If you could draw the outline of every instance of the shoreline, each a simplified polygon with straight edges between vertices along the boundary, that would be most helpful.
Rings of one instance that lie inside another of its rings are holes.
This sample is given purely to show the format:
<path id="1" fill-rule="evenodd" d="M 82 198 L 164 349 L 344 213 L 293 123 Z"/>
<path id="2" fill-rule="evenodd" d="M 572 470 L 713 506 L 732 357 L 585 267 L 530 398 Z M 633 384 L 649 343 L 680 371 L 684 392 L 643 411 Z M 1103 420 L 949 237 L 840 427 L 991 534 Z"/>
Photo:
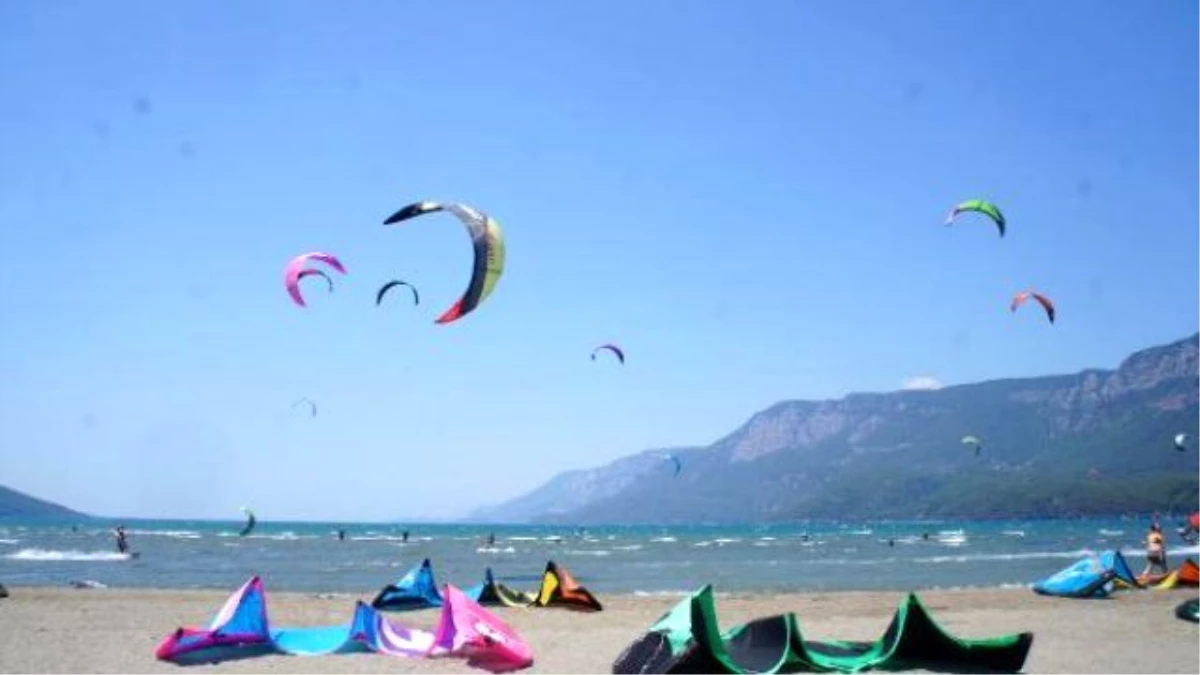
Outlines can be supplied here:
<path id="1" fill-rule="evenodd" d="M 1122 592 L 1107 600 L 1078 600 L 1042 597 L 1025 588 L 916 591 L 939 625 L 960 638 L 984 638 L 1025 631 L 1034 632 L 1034 642 L 1023 672 L 1135 672 L 1194 673 L 1200 670 L 1196 625 L 1174 618 L 1174 606 L 1197 595 L 1196 589 Z M 85 589 L 39 586 L 9 586 L 11 596 L 0 601 L 0 672 L 178 672 L 179 666 L 154 659 L 153 648 L 178 626 L 206 625 L 232 590 L 120 588 Z M 605 611 L 588 614 L 552 608 L 488 608 L 513 628 L 533 647 L 535 664 L 525 672 L 607 673 L 622 650 L 683 597 L 624 594 L 598 594 Z M 781 613 L 795 613 L 803 635 L 809 639 L 877 640 L 907 591 L 722 591 L 717 585 L 717 613 L 722 630 L 755 618 Z M 306 657 L 272 655 L 202 667 L 215 672 L 305 672 L 364 673 L 387 672 L 482 672 L 457 659 L 404 659 L 371 654 Z M 307 627 L 348 623 L 356 599 L 371 600 L 364 594 L 273 591 L 267 588 L 268 613 L 273 626 Z M 437 621 L 437 609 L 386 614 L 390 622 L 429 631 Z"/>

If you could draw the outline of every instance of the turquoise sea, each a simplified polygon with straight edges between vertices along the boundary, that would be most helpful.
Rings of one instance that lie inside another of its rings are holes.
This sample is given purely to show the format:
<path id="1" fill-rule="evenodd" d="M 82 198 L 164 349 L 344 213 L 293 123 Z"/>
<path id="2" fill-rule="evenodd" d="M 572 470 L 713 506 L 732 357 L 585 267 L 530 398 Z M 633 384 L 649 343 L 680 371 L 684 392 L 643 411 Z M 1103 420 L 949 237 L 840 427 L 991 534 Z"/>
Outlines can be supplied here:
<path id="1" fill-rule="evenodd" d="M 250 575 L 259 574 L 271 590 L 372 594 L 427 557 L 432 560 L 437 581 L 466 587 L 481 581 L 486 567 L 517 588 L 534 589 L 547 560 L 554 559 L 596 593 L 674 594 L 714 582 L 717 591 L 882 589 L 895 590 L 968 587 L 1026 586 L 1061 569 L 1090 551 L 1121 549 L 1136 573 L 1144 564 L 1143 538 L 1149 518 L 1122 518 L 968 522 L 898 522 L 845 525 L 568 527 L 417 524 L 261 522 L 248 537 L 239 537 L 240 521 L 125 520 L 134 557 L 117 554 L 112 528 L 117 521 L 38 521 L 0 520 L 0 582 L 11 587 L 26 585 L 64 586 L 74 581 L 95 581 L 110 587 L 233 589 Z M 1181 518 L 1163 519 L 1173 567 L 1199 551 L 1175 533 Z M 488 533 L 495 533 L 495 546 L 486 546 Z M 337 540 L 337 529 L 346 531 L 345 541 Z"/>

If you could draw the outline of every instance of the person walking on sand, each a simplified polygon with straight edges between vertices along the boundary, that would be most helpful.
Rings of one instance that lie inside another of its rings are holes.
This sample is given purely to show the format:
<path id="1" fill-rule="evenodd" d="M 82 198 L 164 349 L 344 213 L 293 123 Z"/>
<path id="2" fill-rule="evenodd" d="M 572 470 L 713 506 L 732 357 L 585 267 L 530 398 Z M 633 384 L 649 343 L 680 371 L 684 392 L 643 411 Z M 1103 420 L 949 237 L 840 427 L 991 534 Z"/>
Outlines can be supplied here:
<path id="1" fill-rule="evenodd" d="M 1169 570 L 1166 557 L 1165 542 L 1159 523 L 1153 522 L 1146 537 L 1146 553 L 1147 563 L 1140 576 L 1147 576 L 1157 569 L 1160 574 L 1166 574 Z"/>

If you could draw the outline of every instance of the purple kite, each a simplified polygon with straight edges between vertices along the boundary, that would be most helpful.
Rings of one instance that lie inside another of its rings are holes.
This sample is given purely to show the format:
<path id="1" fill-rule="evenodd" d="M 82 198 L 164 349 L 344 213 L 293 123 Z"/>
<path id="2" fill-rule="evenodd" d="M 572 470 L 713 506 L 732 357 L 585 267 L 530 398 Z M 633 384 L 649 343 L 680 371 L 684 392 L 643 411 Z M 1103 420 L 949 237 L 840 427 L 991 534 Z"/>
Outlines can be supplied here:
<path id="1" fill-rule="evenodd" d="M 295 303 L 302 307 L 306 305 L 299 288 L 299 282 L 305 271 L 304 266 L 309 260 L 313 260 L 325 263 L 342 274 L 346 274 L 346 270 L 336 256 L 327 253 L 317 252 L 312 252 L 297 256 L 288 263 L 285 269 L 284 277 L 285 285 L 289 294 Z"/>

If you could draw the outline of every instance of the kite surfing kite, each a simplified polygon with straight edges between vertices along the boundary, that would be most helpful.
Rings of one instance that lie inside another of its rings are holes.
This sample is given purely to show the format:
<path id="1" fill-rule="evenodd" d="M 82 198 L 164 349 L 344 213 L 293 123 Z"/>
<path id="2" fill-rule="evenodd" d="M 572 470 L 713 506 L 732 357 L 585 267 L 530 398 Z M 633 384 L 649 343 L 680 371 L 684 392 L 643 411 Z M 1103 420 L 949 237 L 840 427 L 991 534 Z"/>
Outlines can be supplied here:
<path id="1" fill-rule="evenodd" d="M 1043 307 L 1050 322 L 1054 323 L 1056 315 L 1056 310 L 1054 305 L 1050 299 L 1040 293 L 1033 291 L 1023 291 L 1015 295 L 1011 303 L 1010 310 L 1014 312 L 1031 297 L 1037 301 Z"/>
<path id="2" fill-rule="evenodd" d="M 419 305 L 419 297 L 417 289 L 409 283 L 399 280 L 392 280 L 385 284 L 377 291 L 376 300 L 376 306 L 380 305 L 385 295 L 391 289 L 397 286 L 403 285 L 409 287 L 412 293 L 414 305 Z"/>
<path id="3" fill-rule="evenodd" d="M 337 257 L 331 254 L 319 252 L 312 252 L 297 256 L 290 261 L 285 268 L 284 279 L 286 289 L 295 303 L 302 307 L 306 306 L 299 287 L 299 282 L 305 271 L 304 267 L 310 260 L 325 263 L 342 274 L 346 274 L 346 270 Z"/>
<path id="4" fill-rule="evenodd" d="M 1175 436 L 1174 441 L 1174 446 L 1175 450 L 1182 452 L 1187 450 L 1187 442 L 1189 438 L 1188 434 L 1184 433 L 1180 433 Z"/>
<path id="5" fill-rule="evenodd" d="M 435 322 L 439 324 L 447 324 L 463 317 L 476 309 L 493 292 L 504 269 L 505 255 L 505 244 L 500 226 L 494 219 L 472 207 L 462 204 L 441 204 L 436 202 L 422 201 L 405 206 L 384 221 L 385 225 L 395 224 L 415 217 L 444 210 L 456 216 L 466 228 L 471 238 L 474 249 L 474 258 L 472 275 L 466 291 L 456 303 L 447 310 Z"/>
<path id="6" fill-rule="evenodd" d="M 311 400 L 303 396 L 292 404 L 292 408 L 294 408 L 298 405 L 305 403 L 310 407 L 310 417 L 316 417 L 317 413 L 317 407 L 315 403 Z"/>
<path id="7" fill-rule="evenodd" d="M 614 344 L 604 344 L 595 348 L 591 354 L 591 360 L 595 361 L 597 353 L 603 350 L 611 351 L 618 359 L 622 365 L 625 363 L 625 356 L 622 350 Z"/>
<path id="8" fill-rule="evenodd" d="M 665 461 L 669 461 L 673 463 L 674 467 L 674 476 L 677 477 L 680 473 L 682 469 L 682 464 L 680 460 L 675 455 L 669 454 L 665 454 L 663 458 Z"/>
<path id="9" fill-rule="evenodd" d="M 245 506 L 242 506 L 240 510 L 247 515 L 247 521 L 243 528 L 239 533 L 239 536 L 244 537 L 248 535 L 254 528 L 256 524 L 256 518 L 252 510 Z"/>
<path id="10" fill-rule="evenodd" d="M 972 435 L 968 435 L 961 438 L 961 443 L 965 445 L 973 446 L 975 450 L 975 456 L 979 456 L 983 445 L 981 441 L 978 437 Z"/>
<path id="11" fill-rule="evenodd" d="M 983 214 L 992 220 L 998 228 L 1000 236 L 1003 237 L 1006 231 L 1006 220 L 996 205 L 989 202 L 976 199 L 971 199 L 963 202 L 954 207 L 950 213 L 945 223 L 948 226 L 952 225 L 959 214 L 966 212 L 975 212 Z"/>
<path id="12" fill-rule="evenodd" d="M 333 292 L 334 288 L 332 280 L 329 276 L 322 271 L 317 269 L 304 269 L 299 273 L 298 278 L 300 280 L 310 276 L 318 276 L 325 279 L 327 283 L 329 292 Z"/>

